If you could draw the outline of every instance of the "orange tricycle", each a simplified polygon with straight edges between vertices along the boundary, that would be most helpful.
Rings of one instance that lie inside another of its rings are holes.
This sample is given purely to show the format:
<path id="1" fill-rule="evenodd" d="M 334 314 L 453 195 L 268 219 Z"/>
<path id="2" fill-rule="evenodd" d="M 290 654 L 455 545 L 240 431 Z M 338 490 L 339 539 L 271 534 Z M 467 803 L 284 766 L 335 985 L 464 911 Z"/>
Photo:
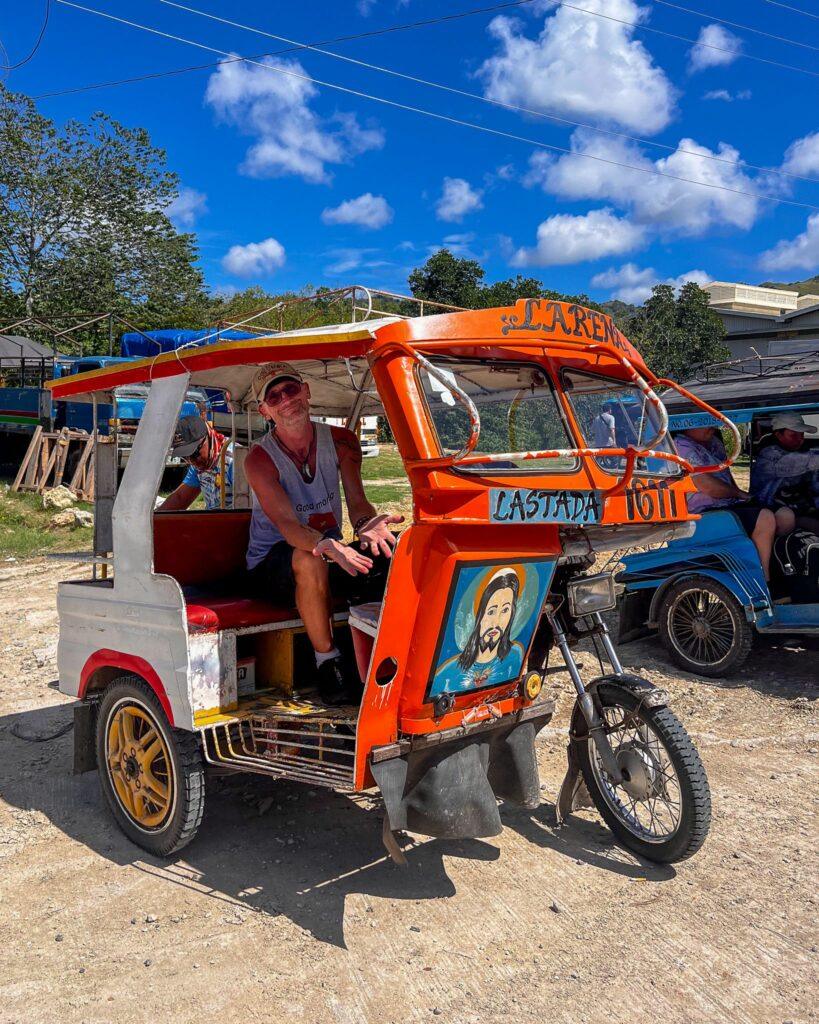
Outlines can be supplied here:
<path id="1" fill-rule="evenodd" d="M 499 800 L 532 809 L 541 801 L 535 737 L 554 715 L 549 673 L 566 670 L 577 694 L 569 729 L 567 772 L 557 805 L 563 819 L 588 796 L 621 844 L 649 860 L 673 863 L 696 853 L 709 831 L 710 797 L 704 766 L 663 690 L 623 670 L 601 614 L 616 605 L 613 578 L 593 568 L 599 553 L 686 536 L 694 518 L 686 509 L 691 467 L 675 453 L 656 389 L 661 384 L 608 316 L 579 305 L 526 299 L 513 307 L 413 317 L 392 316 L 188 348 L 51 382 L 54 398 L 106 403 L 120 386 L 150 383 L 149 396 L 121 482 L 117 481 L 115 444 L 97 445 L 97 508 L 91 578 L 61 582 L 58 588 L 60 689 L 75 698 L 75 768 L 99 771 L 102 791 L 118 824 L 133 841 L 155 854 L 168 856 L 193 838 L 202 819 L 208 770 L 249 772 L 350 793 L 378 788 L 384 800 L 384 841 L 396 861 L 403 858 L 400 832 L 439 837 L 486 837 L 500 833 Z M 321 701 L 299 614 L 291 606 L 253 597 L 242 586 L 252 499 L 242 467 L 262 429 L 251 384 L 261 365 L 286 360 L 310 386 L 314 415 L 343 421 L 352 430 L 365 415 L 386 417 L 406 471 L 413 503 L 391 559 L 383 602 L 333 608 L 335 635 L 355 653 L 364 687 L 360 706 L 328 706 Z M 156 499 L 182 404 L 191 386 L 223 394 L 234 459 L 232 499 L 211 510 L 155 511 Z M 601 672 L 585 683 L 572 649 L 583 639 L 594 645 Z"/>

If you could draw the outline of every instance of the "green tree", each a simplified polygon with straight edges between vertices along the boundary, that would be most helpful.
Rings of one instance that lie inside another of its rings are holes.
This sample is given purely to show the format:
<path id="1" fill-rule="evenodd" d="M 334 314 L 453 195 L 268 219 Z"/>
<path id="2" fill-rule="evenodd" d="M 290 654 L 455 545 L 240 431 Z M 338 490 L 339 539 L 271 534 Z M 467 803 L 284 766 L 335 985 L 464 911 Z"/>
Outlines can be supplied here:
<path id="1" fill-rule="evenodd" d="M 416 268 L 409 274 L 408 281 L 413 297 L 468 308 L 476 308 L 478 295 L 485 273 L 478 261 L 457 257 L 449 250 L 444 248 L 429 257 L 421 267 Z"/>
<path id="2" fill-rule="evenodd" d="M 201 274 L 195 266 L 196 252 L 193 235 L 177 233 L 164 211 L 177 195 L 178 178 L 166 168 L 164 151 L 153 146 L 146 130 L 126 128 L 102 113 L 94 114 L 88 124 L 70 120 L 61 128 L 39 113 L 30 97 L 0 87 L 0 285 L 20 313 L 50 315 L 62 313 L 115 311 L 132 319 L 141 327 L 167 326 L 168 318 L 199 320 L 206 301 Z"/>
<path id="3" fill-rule="evenodd" d="M 730 358 L 730 352 L 724 344 L 725 329 L 721 319 L 708 304 L 708 293 L 693 281 L 688 281 L 676 297 L 672 286 L 665 284 L 654 286 L 650 299 L 625 323 L 625 333 L 641 352 L 647 363 L 656 374 L 680 381 L 687 379 L 698 366 Z"/>
<path id="4" fill-rule="evenodd" d="M 485 272 L 477 261 L 455 256 L 450 250 L 443 248 L 429 257 L 425 263 L 411 272 L 408 279 L 413 296 L 433 301 L 475 309 L 499 307 L 513 305 L 520 298 L 539 298 L 572 302 L 596 309 L 602 308 L 591 301 L 586 294 L 570 295 L 545 288 L 540 280 L 520 275 L 488 284 L 484 283 Z"/>

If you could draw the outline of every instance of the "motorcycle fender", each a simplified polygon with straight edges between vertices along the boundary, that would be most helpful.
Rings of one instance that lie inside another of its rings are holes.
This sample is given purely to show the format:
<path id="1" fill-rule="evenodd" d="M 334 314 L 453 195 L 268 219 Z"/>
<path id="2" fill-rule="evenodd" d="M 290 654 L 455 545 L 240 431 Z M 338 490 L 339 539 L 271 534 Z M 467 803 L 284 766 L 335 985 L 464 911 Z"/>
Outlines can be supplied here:
<path id="1" fill-rule="evenodd" d="M 597 677 L 588 684 L 587 689 L 593 696 L 601 686 L 631 694 L 648 707 L 658 707 L 667 706 L 670 701 L 670 696 L 667 690 L 655 686 L 647 680 L 631 673 L 616 674 L 612 673 Z M 587 735 L 587 724 L 579 704 L 577 702 L 573 710 L 570 728 L 570 736 L 574 741 Z"/>

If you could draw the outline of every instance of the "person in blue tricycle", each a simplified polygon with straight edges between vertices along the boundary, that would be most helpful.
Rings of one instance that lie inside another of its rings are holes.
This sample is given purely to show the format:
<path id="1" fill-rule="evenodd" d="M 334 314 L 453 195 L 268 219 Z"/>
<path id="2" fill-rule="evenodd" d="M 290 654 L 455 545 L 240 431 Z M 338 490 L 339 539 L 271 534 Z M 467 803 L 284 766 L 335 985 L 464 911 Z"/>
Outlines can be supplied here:
<path id="1" fill-rule="evenodd" d="M 766 581 L 770 578 L 770 562 L 775 536 L 789 533 L 795 527 L 795 516 L 792 510 L 784 506 L 773 509 L 766 507 L 749 493 L 738 486 L 730 468 L 711 473 L 701 473 L 692 477 L 697 489 L 696 493 L 688 495 L 688 511 L 701 513 L 714 509 L 727 509 L 736 515 L 757 549 Z M 726 449 L 718 430 L 713 425 L 688 429 L 676 434 L 674 440 L 679 454 L 694 466 L 705 466 L 726 460 Z"/>
<path id="2" fill-rule="evenodd" d="M 793 511 L 797 527 L 819 535 L 819 448 L 806 448 L 805 435 L 817 433 L 817 427 L 805 421 L 798 412 L 789 411 L 776 414 L 771 418 L 771 433 L 762 440 L 751 471 L 751 493 L 758 502 L 776 513 Z"/>

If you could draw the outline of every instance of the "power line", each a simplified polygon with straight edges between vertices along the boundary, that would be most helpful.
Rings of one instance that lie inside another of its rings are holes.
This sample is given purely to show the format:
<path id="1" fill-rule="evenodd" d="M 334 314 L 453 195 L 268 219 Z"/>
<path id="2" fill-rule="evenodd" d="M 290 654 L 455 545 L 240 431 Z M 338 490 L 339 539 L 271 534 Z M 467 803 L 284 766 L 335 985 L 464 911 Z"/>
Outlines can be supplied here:
<path id="1" fill-rule="evenodd" d="M 243 58 L 245 63 L 252 64 L 266 70 L 337 91 L 361 99 L 365 99 L 393 108 L 422 115 L 443 122 L 463 127 L 566 155 L 659 176 L 714 190 L 737 194 L 756 199 L 817 211 L 819 207 L 815 205 L 697 180 L 659 170 L 626 163 L 608 158 L 585 153 L 580 153 L 561 147 L 421 108 L 320 79 L 285 68 L 260 62 L 249 58 Z M 174 41 L 181 42 L 199 49 L 227 56 L 236 56 L 220 49 L 183 37 L 144 25 L 67 0 L 55 0 L 57 3 Z"/>
<path id="2" fill-rule="evenodd" d="M 763 1 L 776 6 L 782 8 L 819 20 L 819 15 L 806 11 L 805 10 L 788 4 L 780 2 L 777 0 L 765 0 Z"/>
<path id="3" fill-rule="evenodd" d="M 819 77 L 819 72 L 787 64 L 767 58 L 746 53 L 739 49 L 722 47 L 718 45 L 706 43 L 692 38 L 612 16 L 577 6 L 564 0 L 544 0 L 548 4 L 569 8 L 585 14 L 627 26 L 639 31 L 647 32 L 691 44 L 725 53 L 731 54 L 739 58 L 743 58 L 812 76 Z"/>
<path id="4" fill-rule="evenodd" d="M 36 54 L 43 40 L 49 20 L 51 8 L 51 0 L 46 0 L 45 15 L 40 31 L 34 46 L 27 56 L 15 64 L 0 65 L 0 70 L 9 71 L 16 70 L 30 61 Z"/>
<path id="5" fill-rule="evenodd" d="M 819 47 L 810 44 L 773 34 L 760 29 L 711 15 L 711 14 L 686 7 L 668 0 L 651 0 L 651 2 L 684 12 L 704 19 L 710 22 L 715 22 L 752 33 L 784 43 L 819 52 Z"/>
<path id="6" fill-rule="evenodd" d="M 308 43 L 280 50 L 257 54 L 250 58 L 232 58 L 174 69 L 102 82 L 39 94 L 32 98 L 38 100 L 59 97 L 84 92 L 159 79 L 216 67 L 225 64 L 246 60 L 280 55 L 308 48 Z M 437 17 L 419 20 L 316 41 L 313 45 L 321 45 L 352 41 L 420 28 L 433 26 L 482 14 L 492 13 L 506 9 L 524 7 L 536 0 L 506 0 L 503 2 Z"/>
<path id="7" fill-rule="evenodd" d="M 39 94 L 33 98 L 40 100 L 154 80 L 217 67 L 224 63 L 233 63 L 236 59 L 246 60 L 255 58 L 230 58 L 224 60 L 102 82 Z M 525 6 L 534 0 L 514 0 L 514 2 L 502 3 L 432 19 L 427 19 L 340 37 L 319 41 L 315 45 L 349 41 L 422 27 L 432 26 L 446 22 L 485 13 L 491 13 L 505 8 Z M 566 6 L 585 14 L 606 19 L 643 31 L 647 31 L 690 44 L 695 44 L 698 40 L 605 15 L 556 0 L 547 0 L 558 6 Z M 762 63 L 819 78 L 819 73 L 737 50 L 721 47 L 714 44 L 699 43 L 700 46 L 731 54 L 737 57 Z M 259 58 L 293 51 L 283 50 L 269 53 L 254 55 Z M 294 50 L 306 48 L 295 46 Z"/>
<path id="8" fill-rule="evenodd" d="M 295 40 L 191 7 L 173 0 L 159 0 L 160 3 L 234 27 L 289 44 L 298 49 L 304 49 L 354 65 L 464 97 L 514 112 L 530 115 L 624 139 L 647 146 L 652 146 L 671 152 L 678 152 L 717 162 L 785 176 L 791 178 L 819 184 L 819 179 L 794 174 L 778 168 L 771 168 L 709 154 L 705 155 L 692 150 L 643 139 L 626 133 L 600 127 L 584 122 L 575 121 L 554 113 L 521 106 L 498 100 L 441 83 L 435 82 L 321 48 L 314 44 L 301 43 Z"/>

